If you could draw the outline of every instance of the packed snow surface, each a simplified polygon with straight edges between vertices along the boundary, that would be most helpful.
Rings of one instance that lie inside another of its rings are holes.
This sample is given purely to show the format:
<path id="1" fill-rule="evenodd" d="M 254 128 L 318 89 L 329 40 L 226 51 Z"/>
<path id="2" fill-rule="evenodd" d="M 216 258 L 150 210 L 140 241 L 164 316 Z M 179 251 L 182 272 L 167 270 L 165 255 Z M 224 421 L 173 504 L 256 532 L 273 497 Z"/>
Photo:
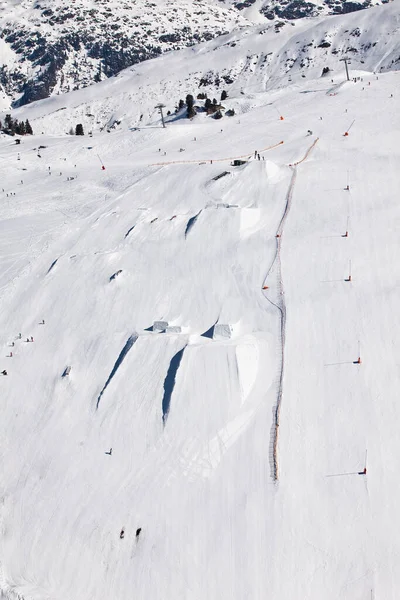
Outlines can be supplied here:
<path id="1" fill-rule="evenodd" d="M 162 128 L 158 124 L 82 137 L 42 134 L 33 120 L 36 136 L 24 137 L 18 147 L 10 136 L 0 136 L 0 372 L 2 430 L 0 485 L 0 587 L 3 598 L 33 600 L 185 599 L 190 600 L 320 600 L 397 599 L 400 588 L 398 518 L 400 491 L 398 474 L 399 368 L 400 337 L 395 321 L 400 302 L 398 246 L 399 200 L 399 73 L 356 72 L 357 82 L 325 79 L 303 80 L 279 90 L 255 93 L 248 111 L 217 121 L 199 114 L 192 122 L 182 118 Z M 246 164 L 233 168 L 231 160 L 241 155 Z"/>

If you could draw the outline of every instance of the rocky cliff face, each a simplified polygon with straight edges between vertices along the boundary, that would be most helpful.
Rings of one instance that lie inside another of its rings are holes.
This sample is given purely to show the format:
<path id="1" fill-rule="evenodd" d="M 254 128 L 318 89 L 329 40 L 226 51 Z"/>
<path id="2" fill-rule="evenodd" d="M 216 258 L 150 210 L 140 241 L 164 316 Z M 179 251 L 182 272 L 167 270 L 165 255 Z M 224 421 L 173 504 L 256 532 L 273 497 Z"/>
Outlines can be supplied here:
<path id="1" fill-rule="evenodd" d="M 11 98 L 14 106 L 22 105 L 47 97 L 51 94 L 73 90 L 112 76 L 128 66 L 156 56 L 168 50 L 177 49 L 210 39 L 247 23 L 246 19 L 233 7 L 218 6 L 201 0 L 193 3 L 168 1 L 118 2 L 111 0 L 74 0 L 70 3 L 41 0 L 37 2 L 25 2 L 15 5 L 7 2 L 0 11 L 0 83 L 6 95 Z"/>
<path id="2" fill-rule="evenodd" d="M 368 8 L 374 5 L 387 3 L 390 0 L 384 0 L 377 2 L 370 0 L 360 0 L 359 2 L 348 0 L 248 0 L 233 0 L 232 5 L 245 16 L 254 15 L 254 10 L 261 14 L 268 20 L 272 20 L 277 18 L 291 20 L 307 17 L 313 17 L 344 14 Z"/>

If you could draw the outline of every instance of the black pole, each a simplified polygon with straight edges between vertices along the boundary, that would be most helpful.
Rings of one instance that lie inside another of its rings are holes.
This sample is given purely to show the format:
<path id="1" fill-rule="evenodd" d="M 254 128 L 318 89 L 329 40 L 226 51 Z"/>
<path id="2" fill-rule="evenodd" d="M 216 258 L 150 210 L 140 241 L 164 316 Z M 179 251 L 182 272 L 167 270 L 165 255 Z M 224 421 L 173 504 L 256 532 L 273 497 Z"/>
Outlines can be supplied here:
<path id="1" fill-rule="evenodd" d="M 347 81 L 350 81 L 348 66 L 349 58 L 347 57 L 339 60 L 342 61 L 345 63 L 345 67 L 347 79 Z"/>
<path id="2" fill-rule="evenodd" d="M 160 110 L 162 122 L 163 128 L 165 128 L 165 124 L 164 119 L 162 107 L 160 105 L 160 109 L 158 110 Z"/>

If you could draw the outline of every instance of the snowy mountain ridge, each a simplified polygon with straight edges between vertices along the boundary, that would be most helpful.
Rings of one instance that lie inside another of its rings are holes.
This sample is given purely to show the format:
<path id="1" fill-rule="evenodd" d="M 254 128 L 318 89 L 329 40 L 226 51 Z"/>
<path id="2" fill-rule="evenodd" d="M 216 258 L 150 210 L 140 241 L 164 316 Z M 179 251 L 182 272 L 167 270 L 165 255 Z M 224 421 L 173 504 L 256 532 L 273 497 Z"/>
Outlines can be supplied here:
<path id="1" fill-rule="evenodd" d="M 393 3 L 385 7 L 377 7 L 360 13 L 300 22 L 280 28 L 273 24 L 258 26 L 229 34 L 192 48 L 171 53 L 135 66 L 122 72 L 116 77 L 89 88 L 60 96 L 56 96 L 14 111 L 16 117 L 30 120 L 39 132 L 64 134 L 81 122 L 86 132 L 115 128 L 131 128 L 159 122 L 160 117 L 156 105 L 162 101 L 171 114 L 167 121 L 177 119 L 175 112 L 181 98 L 185 100 L 187 94 L 204 94 L 219 101 L 223 89 L 229 94 L 223 104 L 226 109 L 232 108 L 239 114 L 258 104 L 257 95 L 266 91 L 274 92 L 322 76 L 329 80 L 345 73 L 343 57 L 349 58 L 350 73 L 353 69 L 381 72 L 398 69 L 400 62 L 400 18 L 397 4 Z M 195 100 L 201 111 L 205 100 Z"/>
<path id="2" fill-rule="evenodd" d="M 4 105 L 21 105 L 56 94 L 78 89 L 112 76 L 128 66 L 157 56 L 167 51 L 193 45 L 252 23 L 275 21 L 281 26 L 287 21 L 330 14 L 338 14 L 372 6 L 371 0 L 365 0 L 361 3 L 338 0 L 319 2 L 300 0 L 269 0 L 226 3 L 215 0 L 198 0 L 191 2 L 184 0 L 147 0 L 118 2 L 114 0 L 73 0 L 69 3 L 51 0 L 13 2 L 9 0 L 0 2 L 0 90 Z"/>

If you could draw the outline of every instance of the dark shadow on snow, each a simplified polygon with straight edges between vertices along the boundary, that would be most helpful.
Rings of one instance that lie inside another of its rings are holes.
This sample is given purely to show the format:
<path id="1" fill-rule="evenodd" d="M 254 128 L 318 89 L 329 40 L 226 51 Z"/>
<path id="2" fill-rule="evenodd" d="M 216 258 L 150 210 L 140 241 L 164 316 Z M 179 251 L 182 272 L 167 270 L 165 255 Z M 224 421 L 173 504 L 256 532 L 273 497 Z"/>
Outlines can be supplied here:
<path id="1" fill-rule="evenodd" d="M 131 232 L 135 227 L 135 225 L 131 227 L 127 232 L 124 237 L 125 240 Z"/>
<path id="2" fill-rule="evenodd" d="M 192 228 L 193 227 L 201 212 L 200 210 L 198 214 L 193 217 L 190 218 L 187 223 L 185 231 L 185 238 L 186 238 Z"/>
<path id="3" fill-rule="evenodd" d="M 101 398 L 104 392 L 114 376 L 121 365 L 125 357 L 134 344 L 138 338 L 138 334 L 132 334 L 129 338 L 125 344 L 119 355 L 109 376 L 105 384 L 98 397 L 96 406 L 96 410 L 98 409 Z"/>
<path id="4" fill-rule="evenodd" d="M 214 330 L 215 326 L 218 321 L 215 322 L 207 331 L 201 334 L 204 337 L 211 339 L 213 339 Z"/>
<path id="5" fill-rule="evenodd" d="M 164 381 L 164 394 L 162 403 L 163 421 L 164 427 L 167 420 L 170 407 L 171 399 L 173 391 L 175 384 L 176 375 L 179 368 L 180 364 L 185 348 L 185 347 L 175 354 L 171 360 L 166 377 Z"/>
<path id="6" fill-rule="evenodd" d="M 225 171 L 221 173 L 212 178 L 212 181 L 217 181 L 223 177 L 230 174 L 228 171 Z"/>
<path id="7" fill-rule="evenodd" d="M 50 266 L 47 272 L 47 274 L 52 270 L 56 263 L 57 263 L 58 259 L 55 259 Z"/>

